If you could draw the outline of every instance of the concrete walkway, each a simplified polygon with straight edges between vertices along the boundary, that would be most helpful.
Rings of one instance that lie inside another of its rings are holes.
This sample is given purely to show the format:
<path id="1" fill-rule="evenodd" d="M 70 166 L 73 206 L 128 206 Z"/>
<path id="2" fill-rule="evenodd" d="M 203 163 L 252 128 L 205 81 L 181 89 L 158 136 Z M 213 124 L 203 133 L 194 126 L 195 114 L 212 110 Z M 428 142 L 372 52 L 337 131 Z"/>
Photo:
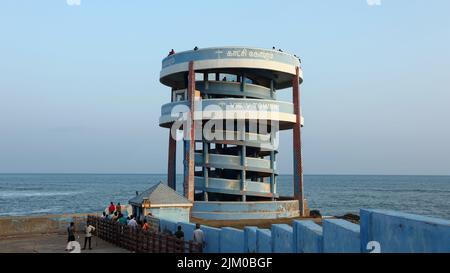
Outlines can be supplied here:
<path id="1" fill-rule="evenodd" d="M 67 243 L 67 235 L 57 234 L 38 234 L 34 235 L 23 235 L 11 237 L 0 237 L 0 253 L 69 253 L 65 250 Z M 81 250 L 81 253 L 130 253 L 127 250 L 117 247 L 94 236 L 92 239 L 92 250 Z M 84 240 L 84 236 L 76 235 L 77 240 L 83 248 Z"/>

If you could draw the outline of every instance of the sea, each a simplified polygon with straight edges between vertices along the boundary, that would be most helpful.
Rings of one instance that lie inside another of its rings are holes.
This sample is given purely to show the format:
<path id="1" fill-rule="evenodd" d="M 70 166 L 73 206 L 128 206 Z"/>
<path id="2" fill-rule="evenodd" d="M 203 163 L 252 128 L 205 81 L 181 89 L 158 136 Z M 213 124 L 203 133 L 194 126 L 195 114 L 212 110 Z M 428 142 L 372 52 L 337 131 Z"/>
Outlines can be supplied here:
<path id="1" fill-rule="evenodd" d="M 125 204 L 138 192 L 142 191 L 161 181 L 166 181 L 166 174 L 0 174 L 0 217 L 76 213 L 93 213 L 102 211 L 110 202 Z M 387 209 L 428 216 L 450 219 L 450 176 L 408 176 L 398 175 L 394 176 L 380 175 L 304 175 L 304 190 L 310 209 L 318 209 L 322 215 L 339 216 L 349 213 L 359 214 L 359 208 Z M 292 195 L 293 176 L 281 175 L 278 178 L 278 190 L 280 194 L 287 196 Z M 182 192 L 182 175 L 177 175 L 177 191 Z"/>

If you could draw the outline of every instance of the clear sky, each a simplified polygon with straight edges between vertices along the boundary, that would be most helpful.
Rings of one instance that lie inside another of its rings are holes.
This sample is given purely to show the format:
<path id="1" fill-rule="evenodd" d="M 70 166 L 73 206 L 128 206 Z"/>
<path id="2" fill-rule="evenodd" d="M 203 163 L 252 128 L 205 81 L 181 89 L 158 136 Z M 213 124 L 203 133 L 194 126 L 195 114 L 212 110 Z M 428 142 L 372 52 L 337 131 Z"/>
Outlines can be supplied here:
<path id="1" fill-rule="evenodd" d="M 1 0 L 0 5 L 0 172 L 166 173 L 168 130 L 158 127 L 160 106 L 170 100 L 169 89 L 158 82 L 161 60 L 171 48 L 180 51 L 198 47 L 244 45 L 268 48 L 275 46 L 302 57 L 305 81 L 302 87 L 302 102 L 305 125 L 303 131 L 304 169 L 306 174 L 450 174 L 450 0 L 381 0 L 380 5 L 368 5 L 366 0 L 264 1 L 177 1 L 81 0 L 80 5 L 68 5 L 66 0 L 37 1 Z M 283 133 L 279 159 L 280 173 L 292 173 L 291 133 Z M 291 92 L 287 88 L 280 97 L 289 101 Z"/>

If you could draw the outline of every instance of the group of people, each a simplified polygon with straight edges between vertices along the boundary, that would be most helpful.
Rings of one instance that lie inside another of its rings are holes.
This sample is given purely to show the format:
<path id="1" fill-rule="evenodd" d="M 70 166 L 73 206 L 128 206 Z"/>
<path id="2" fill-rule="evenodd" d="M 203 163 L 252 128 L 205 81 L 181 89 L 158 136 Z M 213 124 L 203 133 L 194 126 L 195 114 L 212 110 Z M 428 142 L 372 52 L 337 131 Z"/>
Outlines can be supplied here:
<path id="1" fill-rule="evenodd" d="M 137 227 L 137 222 L 135 221 L 133 216 L 133 221 L 124 217 L 125 216 L 121 213 L 122 209 L 120 202 L 115 205 L 112 201 L 108 209 L 108 215 L 104 211 L 102 218 L 106 218 L 126 224 L 130 221 L 133 226 L 133 222 Z M 84 232 L 84 247 L 81 249 L 85 250 L 87 245 L 89 246 L 89 250 L 92 250 L 92 239 L 93 233 L 97 229 L 91 225 L 86 225 Z M 76 242 L 75 236 L 77 231 L 75 227 L 75 223 L 71 221 L 67 228 L 68 238 L 68 243 L 66 248 L 66 252 L 67 251 L 71 250 L 72 242 Z"/>
<path id="2" fill-rule="evenodd" d="M 295 53 L 294 56 L 295 57 L 299 60 L 300 64 L 301 62 L 300 56 L 299 58 Z M 272 50 L 277 50 L 275 46 L 274 47 L 273 45 Z M 282 49 L 278 49 L 279 52 L 283 52 L 283 50 Z"/>
<path id="3" fill-rule="evenodd" d="M 112 221 L 120 223 L 137 229 L 141 229 L 145 231 L 148 231 L 151 227 L 147 220 L 148 219 L 143 219 L 143 221 L 139 220 L 136 220 L 136 218 L 133 214 L 127 217 L 121 213 L 114 212 L 114 213 L 110 215 L 106 215 L 105 211 L 104 213 L 103 211 L 102 219 L 108 219 Z"/>
<path id="4" fill-rule="evenodd" d="M 112 201 L 108 209 L 109 215 L 108 215 L 104 211 L 102 217 L 104 219 L 109 219 L 112 221 L 116 221 L 120 223 L 137 229 L 141 229 L 144 231 L 148 231 L 151 227 L 146 218 L 142 220 L 136 220 L 136 218 L 133 214 L 126 218 L 121 212 L 120 202 L 116 206 Z M 204 234 L 200 227 L 200 224 L 196 224 L 195 230 L 194 231 L 192 240 L 197 243 L 201 244 L 203 246 L 205 245 Z M 181 226 L 178 224 L 177 229 L 173 235 L 177 238 L 183 240 L 185 236 Z M 169 233 L 172 235 L 170 231 L 166 230 L 162 232 Z M 153 216 L 150 212 L 148 216 Z"/>
<path id="5" fill-rule="evenodd" d="M 122 213 L 122 209 L 119 201 L 115 206 L 113 202 L 111 202 L 108 208 L 108 213 L 110 214 L 106 214 L 106 212 L 103 212 L 102 219 L 108 219 L 112 221 L 120 223 L 134 228 L 141 229 L 145 231 L 149 230 L 151 226 L 145 218 L 141 221 L 142 220 L 137 220 L 135 216 L 131 215 L 127 217 Z M 151 213 L 148 215 L 151 216 Z"/>
<path id="6" fill-rule="evenodd" d="M 66 251 L 72 250 L 71 249 L 72 244 L 71 243 L 76 241 L 75 235 L 76 233 L 75 223 L 74 222 L 70 222 L 69 226 L 67 227 L 68 237 L 68 243 L 66 249 Z M 89 250 L 92 250 L 91 241 L 94 230 L 95 232 L 95 228 L 91 225 L 86 225 L 85 230 L 85 237 L 83 250 L 87 249 L 86 248 L 87 243 L 89 243 Z"/>
<path id="7" fill-rule="evenodd" d="M 114 221 L 131 227 L 136 229 L 140 229 L 144 231 L 149 231 L 151 227 L 150 223 L 145 218 L 141 221 L 136 219 L 135 215 L 131 215 L 127 217 L 122 213 L 122 208 L 119 202 L 115 205 L 111 202 L 107 210 L 108 214 L 104 211 L 101 217 L 103 219 L 107 219 L 110 221 Z M 96 229 L 93 225 L 86 225 L 84 232 L 85 237 L 83 250 L 85 250 L 88 243 L 90 251 L 92 248 L 91 242 L 93 233 Z M 76 237 L 75 239 L 76 232 L 75 223 L 71 222 L 67 228 L 68 238 L 68 244 L 65 250 L 71 250 L 72 242 L 76 243 Z M 196 224 L 192 239 L 193 241 L 202 245 L 203 248 L 205 244 L 204 234 L 200 227 L 200 224 Z M 177 229 L 173 235 L 177 238 L 183 240 L 185 236 L 181 226 L 178 224 Z M 148 216 L 153 216 L 150 212 Z"/>
<path id="8" fill-rule="evenodd" d="M 119 213 L 121 213 L 122 209 L 120 202 L 117 203 L 117 205 L 114 205 L 114 202 L 110 202 L 110 204 L 108 208 L 109 215 L 111 215 L 116 212 Z"/>
<path id="9" fill-rule="evenodd" d="M 175 53 L 174 49 L 171 49 L 169 52 L 168 56 L 174 55 Z M 199 49 L 196 45 L 193 50 L 196 51 Z"/>

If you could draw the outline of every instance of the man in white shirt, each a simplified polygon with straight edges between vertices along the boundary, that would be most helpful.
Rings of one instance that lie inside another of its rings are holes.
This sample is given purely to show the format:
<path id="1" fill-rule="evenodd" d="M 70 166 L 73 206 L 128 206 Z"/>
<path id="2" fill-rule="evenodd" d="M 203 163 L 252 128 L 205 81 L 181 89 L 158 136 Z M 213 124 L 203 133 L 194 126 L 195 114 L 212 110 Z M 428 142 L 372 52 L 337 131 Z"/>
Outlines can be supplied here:
<path id="1" fill-rule="evenodd" d="M 202 245 L 202 249 L 204 246 L 204 242 L 205 244 L 204 238 L 204 234 L 202 230 L 200 228 L 200 224 L 196 224 L 196 228 L 193 233 L 193 241 Z"/>
<path id="2" fill-rule="evenodd" d="M 132 215 L 130 220 L 128 221 L 127 225 L 131 227 L 135 228 L 137 227 L 137 223 L 135 219 L 135 217 L 136 216 Z"/>
<path id="3" fill-rule="evenodd" d="M 89 250 L 93 249 L 91 247 L 91 242 L 92 232 L 95 231 L 95 227 L 94 227 L 91 225 L 87 225 L 85 229 L 85 238 L 83 250 L 87 249 L 86 248 L 87 241 L 89 241 Z"/>

